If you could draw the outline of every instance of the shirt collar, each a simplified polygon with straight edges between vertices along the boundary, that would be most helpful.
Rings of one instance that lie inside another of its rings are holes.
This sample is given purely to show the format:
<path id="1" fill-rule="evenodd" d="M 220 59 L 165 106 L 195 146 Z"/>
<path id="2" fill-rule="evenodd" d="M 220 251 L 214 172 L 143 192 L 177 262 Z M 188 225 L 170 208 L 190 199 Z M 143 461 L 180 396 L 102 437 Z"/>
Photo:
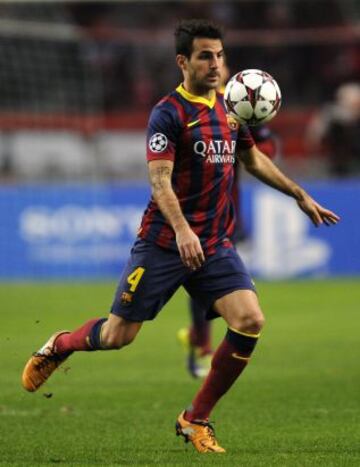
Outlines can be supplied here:
<path id="1" fill-rule="evenodd" d="M 176 90 L 182 97 L 191 102 L 195 103 L 199 103 L 203 104 L 207 106 L 211 109 L 214 107 L 216 100 L 216 92 L 215 90 L 211 91 L 211 98 L 209 99 L 199 96 L 192 94 L 185 90 L 182 83 L 176 88 Z"/>

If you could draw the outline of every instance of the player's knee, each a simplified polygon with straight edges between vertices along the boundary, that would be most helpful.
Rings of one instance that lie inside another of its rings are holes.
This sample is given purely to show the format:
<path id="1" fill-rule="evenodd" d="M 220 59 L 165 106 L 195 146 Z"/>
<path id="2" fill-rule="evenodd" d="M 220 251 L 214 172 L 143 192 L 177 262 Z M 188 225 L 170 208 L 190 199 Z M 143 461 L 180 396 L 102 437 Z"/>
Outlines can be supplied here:
<path id="1" fill-rule="evenodd" d="M 254 330 L 251 332 L 258 333 L 263 329 L 265 323 L 265 319 L 264 315 L 260 312 L 258 313 L 257 313 L 250 318 L 250 321 L 249 326 Z"/>
<path id="2" fill-rule="evenodd" d="M 247 332 L 253 334 L 258 334 L 263 327 L 265 323 L 265 319 L 263 313 L 259 310 L 249 310 L 244 314 L 238 315 L 240 316 L 235 316 L 231 323 L 230 322 L 230 327 L 240 331 Z"/>

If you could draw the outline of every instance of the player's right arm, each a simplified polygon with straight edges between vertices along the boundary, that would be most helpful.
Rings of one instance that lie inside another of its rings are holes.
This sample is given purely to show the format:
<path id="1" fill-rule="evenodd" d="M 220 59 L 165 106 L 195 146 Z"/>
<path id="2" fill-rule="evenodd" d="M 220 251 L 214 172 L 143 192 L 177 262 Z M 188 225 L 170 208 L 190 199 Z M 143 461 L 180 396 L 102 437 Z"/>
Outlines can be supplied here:
<path id="1" fill-rule="evenodd" d="M 193 231 L 189 225 L 182 212 L 179 201 L 172 187 L 171 178 L 174 163 L 169 160 L 153 160 L 148 163 L 149 171 L 149 175 L 153 197 L 162 213 L 173 229 L 176 235 L 176 240 L 181 259 L 186 266 L 192 269 L 196 269 L 200 267 L 205 260 L 204 254 L 198 237 Z"/>
<path id="2" fill-rule="evenodd" d="M 205 260 L 204 255 L 199 238 L 191 228 L 184 215 L 181 208 L 180 203 L 172 187 L 172 175 L 175 158 L 177 141 L 182 130 L 182 126 L 176 111 L 165 100 L 162 104 L 155 106 L 150 116 L 147 139 L 147 155 L 149 174 L 153 198 L 161 212 L 174 231 L 179 252 L 181 259 L 186 266 L 192 269 L 198 269 Z"/>

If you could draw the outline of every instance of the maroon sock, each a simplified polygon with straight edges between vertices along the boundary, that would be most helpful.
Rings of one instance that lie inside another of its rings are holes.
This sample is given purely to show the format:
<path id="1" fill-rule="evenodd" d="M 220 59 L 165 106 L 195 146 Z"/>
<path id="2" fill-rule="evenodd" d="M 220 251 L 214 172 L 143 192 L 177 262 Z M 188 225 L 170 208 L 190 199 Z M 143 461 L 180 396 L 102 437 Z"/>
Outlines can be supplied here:
<path id="1" fill-rule="evenodd" d="M 89 343 L 88 338 L 91 330 L 96 323 L 99 322 L 99 317 L 88 321 L 83 325 L 74 331 L 64 334 L 60 335 L 56 340 L 56 351 L 59 353 L 68 353 L 74 351 L 89 351 L 93 349 Z"/>
<path id="2" fill-rule="evenodd" d="M 190 341 L 191 345 L 197 347 L 201 348 L 201 355 L 205 355 L 212 352 L 211 346 L 210 327 L 210 322 L 204 320 L 201 325 L 197 325 L 193 324 L 190 329 Z"/>
<path id="3" fill-rule="evenodd" d="M 228 391 L 247 365 L 251 352 L 240 352 L 239 346 L 236 346 L 226 338 L 225 338 L 216 351 L 213 358 L 210 372 L 192 403 L 192 409 L 185 412 L 185 417 L 188 421 L 195 420 L 207 420 L 211 411 L 219 399 Z"/>
<path id="4" fill-rule="evenodd" d="M 211 344 L 211 331 L 210 322 L 206 318 L 206 310 L 203 305 L 192 299 L 190 301 L 191 326 L 190 329 L 190 341 L 191 345 L 197 347 L 201 349 L 201 355 L 212 353 Z"/>

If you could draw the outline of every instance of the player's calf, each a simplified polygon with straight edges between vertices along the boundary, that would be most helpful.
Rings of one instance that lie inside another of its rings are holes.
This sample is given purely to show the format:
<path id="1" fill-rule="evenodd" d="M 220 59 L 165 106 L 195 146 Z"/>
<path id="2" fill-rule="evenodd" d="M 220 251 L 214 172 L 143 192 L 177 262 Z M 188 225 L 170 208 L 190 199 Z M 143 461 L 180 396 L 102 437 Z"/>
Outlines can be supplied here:
<path id="1" fill-rule="evenodd" d="M 227 392 L 246 367 L 256 346 L 260 334 L 246 333 L 229 328 L 224 339 L 217 349 L 214 355 L 210 372 L 207 378 L 192 403 L 192 407 L 185 411 L 184 418 L 189 421 L 194 420 L 207 420 L 212 410 L 221 397 Z"/>
<path id="2" fill-rule="evenodd" d="M 131 322 L 124 319 L 115 315 L 111 314 L 108 319 L 103 325 L 101 331 L 101 335 L 99 338 L 99 340 L 103 349 L 119 349 L 132 343 L 139 331 L 142 325 L 142 322 Z"/>

